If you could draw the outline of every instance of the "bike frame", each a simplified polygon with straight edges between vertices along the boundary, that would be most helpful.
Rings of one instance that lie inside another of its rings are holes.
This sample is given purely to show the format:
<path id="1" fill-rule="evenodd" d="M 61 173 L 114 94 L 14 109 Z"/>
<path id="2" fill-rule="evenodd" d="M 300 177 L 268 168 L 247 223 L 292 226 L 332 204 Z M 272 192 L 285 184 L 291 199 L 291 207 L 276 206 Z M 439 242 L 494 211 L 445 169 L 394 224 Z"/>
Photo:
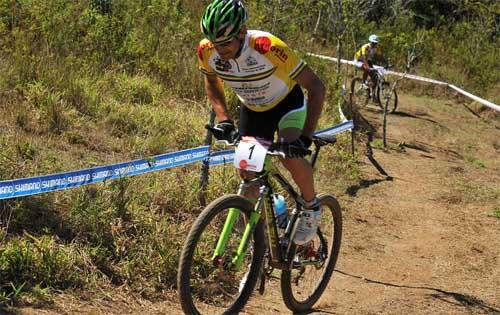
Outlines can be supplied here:
<path id="1" fill-rule="evenodd" d="M 373 72 L 376 79 L 376 86 L 373 87 L 373 91 L 371 92 L 375 93 L 376 89 L 379 88 L 379 89 L 382 88 L 383 82 L 385 82 L 385 74 L 383 74 L 376 68 L 372 68 L 369 70 Z M 372 80 L 371 76 L 370 75 L 370 80 Z"/>
<path id="2" fill-rule="evenodd" d="M 281 246 L 276 225 L 276 218 L 274 210 L 274 205 L 272 201 L 273 185 L 270 179 L 272 178 L 279 183 L 282 188 L 286 190 L 296 203 L 296 206 L 290 217 L 289 222 L 285 230 L 283 239 L 288 240 L 292 239 L 295 232 L 296 222 L 303 202 L 302 199 L 292 186 L 279 171 L 271 160 L 271 156 L 267 155 L 263 171 L 257 174 L 256 178 L 248 180 L 242 180 L 237 193 L 241 196 L 247 187 L 257 185 L 260 189 L 259 196 L 245 228 L 243 235 L 237 250 L 232 259 L 230 267 L 235 269 L 240 270 L 249 243 L 250 237 L 259 221 L 262 217 L 266 225 L 266 228 L 271 257 L 270 264 L 273 267 L 279 269 L 289 269 L 292 262 L 288 260 L 288 254 L 291 248 L 292 242 L 288 241 L 286 250 Z M 214 261 L 224 253 L 229 237 L 234 225 L 240 214 L 240 210 L 232 208 L 230 209 L 220 236 L 219 237 L 212 259 Z M 311 159 L 311 164 L 313 169 L 321 146 L 317 144 Z"/>

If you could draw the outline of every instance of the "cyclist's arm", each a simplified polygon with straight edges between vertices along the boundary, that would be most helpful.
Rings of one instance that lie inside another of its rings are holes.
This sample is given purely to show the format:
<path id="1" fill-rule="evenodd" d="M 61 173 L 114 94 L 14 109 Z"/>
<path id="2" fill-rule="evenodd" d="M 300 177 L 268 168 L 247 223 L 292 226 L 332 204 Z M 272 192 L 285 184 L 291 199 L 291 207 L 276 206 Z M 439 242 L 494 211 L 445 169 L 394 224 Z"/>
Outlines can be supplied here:
<path id="1" fill-rule="evenodd" d="M 367 71 L 370 69 L 370 65 L 368 61 L 368 57 L 367 59 L 366 55 L 363 59 L 363 68 L 366 72 Z"/>
<path id="2" fill-rule="evenodd" d="M 224 91 L 221 80 L 215 75 L 204 75 L 204 85 L 207 96 L 210 102 L 215 113 L 218 122 L 230 119 L 227 113 L 226 103 Z"/>
<path id="3" fill-rule="evenodd" d="M 307 65 L 295 79 L 298 84 L 307 90 L 308 94 L 307 99 L 307 116 L 305 124 L 303 131 L 303 135 L 312 138 L 313 132 L 315 131 L 318 120 L 322 110 L 324 101 L 325 93 L 325 87 L 323 83 L 319 77 L 318 77 Z"/>
<path id="4" fill-rule="evenodd" d="M 370 67 L 370 65 L 368 61 L 368 46 L 365 44 L 360 48 L 356 54 L 357 60 L 362 62 L 362 66 L 361 67 L 364 71 L 368 71 L 368 70 Z"/>

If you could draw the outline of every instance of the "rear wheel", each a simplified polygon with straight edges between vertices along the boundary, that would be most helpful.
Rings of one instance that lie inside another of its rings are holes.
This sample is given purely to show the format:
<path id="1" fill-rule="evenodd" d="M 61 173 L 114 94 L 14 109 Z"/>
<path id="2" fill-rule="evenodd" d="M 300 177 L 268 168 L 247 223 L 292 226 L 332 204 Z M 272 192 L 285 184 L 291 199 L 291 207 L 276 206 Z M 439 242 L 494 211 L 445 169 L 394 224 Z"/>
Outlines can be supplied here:
<path id="1" fill-rule="evenodd" d="M 370 97 L 370 95 L 369 88 L 363 86 L 363 82 L 362 78 L 358 77 L 355 77 L 351 82 L 351 91 L 350 98 L 351 104 L 356 106 L 359 108 L 364 107 L 368 104 Z"/>
<path id="2" fill-rule="evenodd" d="M 377 97 L 382 110 L 385 105 L 387 101 L 389 99 L 388 110 L 390 113 L 394 113 L 396 111 L 398 104 L 398 98 L 396 90 L 394 90 L 392 96 L 391 93 L 391 88 L 390 83 L 386 81 L 387 82 L 383 82 L 380 88 L 377 88 Z"/>
<path id="3" fill-rule="evenodd" d="M 193 224 L 182 249 L 178 272 L 178 292 L 183 311 L 187 314 L 236 314 L 242 309 L 248 300 L 257 282 L 265 249 L 263 222 L 259 221 L 249 241 L 241 268 L 237 269 L 232 264 L 232 259 L 240 244 L 250 214 L 253 210 L 252 204 L 242 196 L 234 195 L 228 195 L 215 200 L 205 208 Z M 230 209 L 236 209 L 241 211 L 229 233 L 227 244 L 223 253 L 214 258 L 214 252 Z"/>
<path id="4" fill-rule="evenodd" d="M 310 309 L 319 299 L 326 288 L 333 272 L 338 256 L 341 244 L 342 228 L 342 218 L 341 209 L 336 199 L 332 195 L 324 194 L 317 196 L 320 200 L 322 211 L 321 219 L 318 228 L 317 234 L 313 240 L 307 244 L 302 246 L 292 245 L 292 253 L 293 262 L 291 270 L 283 270 L 281 277 L 281 288 L 284 301 L 287 307 L 294 312 L 302 312 Z"/>

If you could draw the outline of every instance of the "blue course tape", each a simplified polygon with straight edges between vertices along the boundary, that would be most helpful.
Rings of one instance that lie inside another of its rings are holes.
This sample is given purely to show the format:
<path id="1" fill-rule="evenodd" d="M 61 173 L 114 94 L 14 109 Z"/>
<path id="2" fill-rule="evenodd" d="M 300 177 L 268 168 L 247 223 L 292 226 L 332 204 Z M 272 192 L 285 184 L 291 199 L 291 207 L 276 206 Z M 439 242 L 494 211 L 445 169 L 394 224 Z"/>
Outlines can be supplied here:
<path id="1" fill-rule="evenodd" d="M 234 149 L 221 151 L 210 153 L 208 146 L 200 146 L 200 147 L 154 156 L 150 158 L 80 170 L 35 177 L 2 181 L 0 181 L 0 200 L 5 199 L 32 195 L 71 188 L 103 181 L 137 175 L 201 161 L 206 162 L 208 157 L 208 163 L 212 166 L 232 163 L 234 159 Z M 347 121 L 332 127 L 318 131 L 314 135 L 336 134 L 353 129 L 353 121 Z"/>
<path id="2" fill-rule="evenodd" d="M 219 151 L 211 153 L 209 159 L 209 165 L 212 166 L 225 164 L 234 162 L 234 149 L 228 149 L 230 150 Z"/>
<path id="3" fill-rule="evenodd" d="M 230 149 L 232 150 L 227 150 L 215 152 L 210 154 L 209 161 L 209 165 L 213 166 L 215 165 L 219 165 L 231 163 L 234 161 L 234 149 Z M 326 135 L 334 134 L 333 135 L 341 133 L 353 129 L 354 125 L 352 119 L 347 121 L 343 122 L 332 127 L 320 130 L 313 133 L 317 136 Z"/>
<path id="4" fill-rule="evenodd" d="M 209 146 L 202 146 L 200 147 L 154 156 L 150 158 L 86 169 L 37 177 L 9 180 L 0 182 L 0 199 L 4 199 L 32 195 L 59 190 L 120 178 L 131 176 L 187 164 L 206 159 L 209 153 Z"/>
<path id="5" fill-rule="evenodd" d="M 315 135 L 318 136 L 330 134 L 334 134 L 332 135 L 338 134 L 344 132 L 348 130 L 352 130 L 354 126 L 352 119 L 344 122 L 334 126 L 330 128 L 325 129 L 315 132 Z"/>

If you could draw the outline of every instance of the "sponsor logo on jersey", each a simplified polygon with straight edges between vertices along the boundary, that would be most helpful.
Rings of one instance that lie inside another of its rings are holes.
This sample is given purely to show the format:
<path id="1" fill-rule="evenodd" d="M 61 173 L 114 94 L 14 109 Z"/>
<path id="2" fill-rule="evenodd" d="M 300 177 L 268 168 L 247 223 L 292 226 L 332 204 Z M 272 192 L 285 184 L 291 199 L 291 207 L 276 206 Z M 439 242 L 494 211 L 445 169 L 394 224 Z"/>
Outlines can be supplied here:
<path id="1" fill-rule="evenodd" d="M 244 89 L 248 89 L 253 88 L 253 85 L 252 84 L 243 82 L 241 85 L 242 88 Z"/>
<path id="2" fill-rule="evenodd" d="M 268 53 L 271 47 L 271 40 L 267 37 L 259 37 L 257 38 L 256 38 L 254 47 L 259 53 L 263 54 Z"/>
<path id="3" fill-rule="evenodd" d="M 247 66 L 253 66 L 258 64 L 257 60 L 254 57 L 250 56 L 246 59 L 245 63 L 246 61 Z"/>
<path id="4" fill-rule="evenodd" d="M 279 58 L 282 62 L 286 62 L 287 58 L 288 60 L 288 55 L 286 54 L 284 49 L 280 47 L 274 46 L 270 49 L 274 54 L 275 56 Z"/>
<path id="5" fill-rule="evenodd" d="M 211 42 L 207 40 L 204 40 L 200 42 L 197 48 L 197 53 L 200 60 L 203 60 L 203 50 L 204 50 L 211 47 L 212 46 Z"/>
<path id="6" fill-rule="evenodd" d="M 231 63 L 228 61 L 221 60 L 219 56 L 215 59 L 215 62 L 216 70 L 223 72 L 227 72 L 231 69 L 232 69 Z"/>

